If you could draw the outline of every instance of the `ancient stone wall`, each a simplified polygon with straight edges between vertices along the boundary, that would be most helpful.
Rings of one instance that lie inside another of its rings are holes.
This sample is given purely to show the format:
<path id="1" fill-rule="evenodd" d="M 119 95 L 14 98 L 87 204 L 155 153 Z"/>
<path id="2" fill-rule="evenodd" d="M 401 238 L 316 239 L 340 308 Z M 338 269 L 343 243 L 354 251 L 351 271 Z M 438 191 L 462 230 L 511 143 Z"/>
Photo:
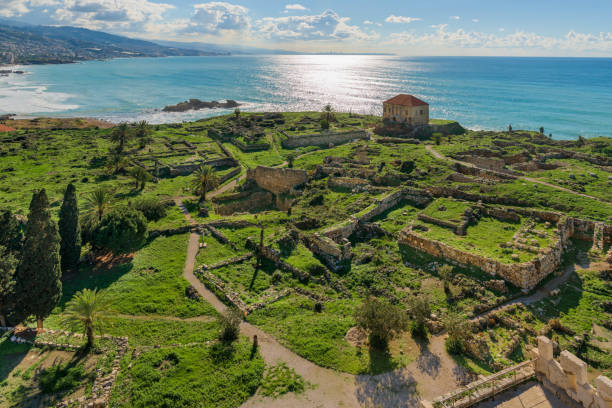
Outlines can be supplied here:
<path id="1" fill-rule="evenodd" d="M 276 194 L 288 192 L 294 188 L 307 182 L 308 178 L 306 171 L 298 169 L 281 168 L 258 166 L 257 168 L 247 170 L 247 180 L 254 180 L 259 187 Z"/>
<path id="2" fill-rule="evenodd" d="M 595 386 L 591 385 L 588 380 L 586 363 L 565 349 L 560 355 L 558 361 L 553 358 L 553 345 L 551 340 L 544 336 L 537 337 L 538 347 L 531 350 L 531 356 L 534 363 L 537 376 L 544 386 L 554 392 L 560 399 L 578 403 L 586 408 L 609 408 L 612 404 L 612 379 L 601 375 L 594 380 Z"/>
<path id="3" fill-rule="evenodd" d="M 338 145 L 347 143 L 357 139 L 368 140 L 369 136 L 367 132 L 362 130 L 351 130 L 353 131 L 335 133 L 331 132 L 327 133 L 323 132 L 318 134 L 306 135 L 290 136 L 285 134 L 283 135 L 287 138 L 281 142 L 283 148 L 289 148 L 289 149 L 308 146 L 320 146 L 327 147 L 331 144 Z"/>
<path id="4" fill-rule="evenodd" d="M 452 260 L 462 265 L 468 265 L 475 266 L 494 276 L 499 276 L 525 290 L 530 290 L 560 265 L 563 252 L 569 238 L 573 232 L 573 225 L 570 218 L 566 218 L 558 223 L 559 234 L 557 239 L 550 247 L 541 249 L 538 255 L 528 262 L 506 264 L 499 261 L 476 254 L 458 249 L 439 241 L 427 239 L 414 232 L 408 227 L 401 231 L 399 237 L 399 243 L 406 245 L 436 257 Z"/>

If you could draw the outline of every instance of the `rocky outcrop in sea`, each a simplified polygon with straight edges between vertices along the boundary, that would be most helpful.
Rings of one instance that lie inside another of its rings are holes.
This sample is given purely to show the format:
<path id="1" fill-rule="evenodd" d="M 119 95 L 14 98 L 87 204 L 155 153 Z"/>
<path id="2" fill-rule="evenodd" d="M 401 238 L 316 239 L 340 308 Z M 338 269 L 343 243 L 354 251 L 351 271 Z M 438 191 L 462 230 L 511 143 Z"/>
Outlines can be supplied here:
<path id="1" fill-rule="evenodd" d="M 197 99 L 188 99 L 190 100 L 179 103 L 175 105 L 170 105 L 163 108 L 162 111 L 167 112 L 184 112 L 190 110 L 196 110 L 207 109 L 220 108 L 229 109 L 237 107 L 241 105 L 234 100 L 229 99 L 224 102 L 212 101 L 208 102 Z"/>

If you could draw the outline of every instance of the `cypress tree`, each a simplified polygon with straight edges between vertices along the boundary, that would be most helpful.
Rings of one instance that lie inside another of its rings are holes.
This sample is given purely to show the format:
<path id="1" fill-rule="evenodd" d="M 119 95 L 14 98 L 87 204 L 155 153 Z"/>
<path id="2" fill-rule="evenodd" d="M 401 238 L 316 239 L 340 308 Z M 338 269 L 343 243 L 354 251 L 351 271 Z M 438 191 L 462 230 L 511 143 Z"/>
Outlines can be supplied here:
<path id="1" fill-rule="evenodd" d="M 62 290 L 59 248 L 60 240 L 57 225 L 51 218 L 48 199 L 45 190 L 41 190 L 34 193 L 30 206 L 30 211 L 26 228 L 25 240 L 20 263 L 17 269 L 16 278 L 16 296 L 19 303 L 18 308 L 22 318 L 32 315 L 36 316 L 38 329 L 43 330 L 43 319 L 47 317 L 60 300 Z"/>
<path id="2" fill-rule="evenodd" d="M 81 248 L 81 231 L 79 221 L 79 215 L 76 194 L 76 188 L 71 182 L 67 187 L 64 195 L 64 199 L 59 214 L 60 251 L 61 265 L 63 271 L 76 267 L 80 258 Z"/>
<path id="3" fill-rule="evenodd" d="M 13 305 L 14 297 L 14 291 L 15 281 L 14 277 L 17 264 L 17 260 L 10 251 L 7 250 L 5 246 L 0 245 L 0 326 L 7 326 L 5 317 Z"/>

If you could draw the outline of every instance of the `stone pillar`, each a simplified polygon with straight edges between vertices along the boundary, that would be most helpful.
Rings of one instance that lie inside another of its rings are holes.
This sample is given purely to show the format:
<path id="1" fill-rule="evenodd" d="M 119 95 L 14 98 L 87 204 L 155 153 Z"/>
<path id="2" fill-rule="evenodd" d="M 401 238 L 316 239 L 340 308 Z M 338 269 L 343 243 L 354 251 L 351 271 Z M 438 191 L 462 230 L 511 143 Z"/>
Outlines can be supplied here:
<path id="1" fill-rule="evenodd" d="M 538 336 L 537 338 L 538 346 L 537 350 L 538 354 L 538 358 L 536 362 L 536 371 L 543 373 L 547 378 L 548 374 L 548 366 L 549 362 L 553 360 L 553 348 L 552 343 L 550 339 L 544 336 Z"/>
<path id="2" fill-rule="evenodd" d="M 564 350 L 560 356 L 560 363 L 564 371 L 568 372 L 568 386 L 576 390 L 578 386 L 584 385 L 588 382 L 587 375 L 587 367 L 586 363 L 573 354 L 566 350 Z"/>
<path id="3" fill-rule="evenodd" d="M 596 390 L 595 401 L 595 408 L 612 408 L 612 380 L 609 378 L 601 375 L 595 379 Z"/>

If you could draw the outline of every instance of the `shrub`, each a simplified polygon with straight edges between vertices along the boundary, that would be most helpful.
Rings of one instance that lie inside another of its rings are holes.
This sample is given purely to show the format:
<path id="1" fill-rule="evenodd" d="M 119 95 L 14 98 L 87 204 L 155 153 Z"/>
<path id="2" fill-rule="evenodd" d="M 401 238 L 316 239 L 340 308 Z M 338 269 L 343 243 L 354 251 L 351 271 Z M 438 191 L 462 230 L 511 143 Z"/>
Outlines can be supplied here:
<path id="1" fill-rule="evenodd" d="M 140 212 L 144 215 L 147 220 L 152 221 L 156 221 L 166 216 L 166 210 L 168 206 L 168 203 L 159 200 L 151 197 L 149 198 L 142 198 L 132 203 L 132 207 Z"/>
<path id="2" fill-rule="evenodd" d="M 71 366 L 67 363 L 62 365 L 55 365 L 48 368 L 40 373 L 39 382 L 40 387 L 45 394 L 50 394 L 72 389 L 78 387 L 85 376 L 84 369 L 84 364 L 80 364 L 75 366 Z"/>
<path id="3" fill-rule="evenodd" d="M 411 324 L 410 330 L 413 335 L 418 336 L 425 337 L 427 332 L 425 324 L 427 320 L 431 314 L 431 310 L 430 306 L 431 300 L 427 295 L 422 294 L 414 297 L 410 301 L 410 311 L 413 317 Z"/>
<path id="4" fill-rule="evenodd" d="M 458 354 L 464 351 L 466 343 L 472 335 L 470 322 L 466 318 L 455 312 L 450 312 L 443 321 L 444 322 L 444 326 L 448 334 L 448 336 L 444 343 L 447 351 L 452 354 Z"/>
<path id="5" fill-rule="evenodd" d="M 219 339 L 225 342 L 231 342 L 237 339 L 240 331 L 239 326 L 243 319 L 243 315 L 239 309 L 235 307 L 229 307 L 219 316 L 218 321 L 221 328 Z"/>
<path id="6" fill-rule="evenodd" d="M 325 130 L 329 129 L 330 125 L 328 120 L 322 119 L 320 123 L 322 129 Z"/>
<path id="7" fill-rule="evenodd" d="M 121 253 L 130 252 L 139 248 L 145 241 L 147 237 L 147 223 L 143 214 L 135 209 L 128 207 L 117 207 L 105 215 L 100 222 L 96 226 L 92 234 L 92 244 L 95 246 L 108 249 L 116 253 Z"/>
<path id="8" fill-rule="evenodd" d="M 387 347 L 389 341 L 407 328 L 407 319 L 405 313 L 401 308 L 375 298 L 368 298 L 362 305 L 357 308 L 355 315 L 355 319 L 358 325 L 370 332 L 370 343 L 373 347 L 383 349 Z"/>

